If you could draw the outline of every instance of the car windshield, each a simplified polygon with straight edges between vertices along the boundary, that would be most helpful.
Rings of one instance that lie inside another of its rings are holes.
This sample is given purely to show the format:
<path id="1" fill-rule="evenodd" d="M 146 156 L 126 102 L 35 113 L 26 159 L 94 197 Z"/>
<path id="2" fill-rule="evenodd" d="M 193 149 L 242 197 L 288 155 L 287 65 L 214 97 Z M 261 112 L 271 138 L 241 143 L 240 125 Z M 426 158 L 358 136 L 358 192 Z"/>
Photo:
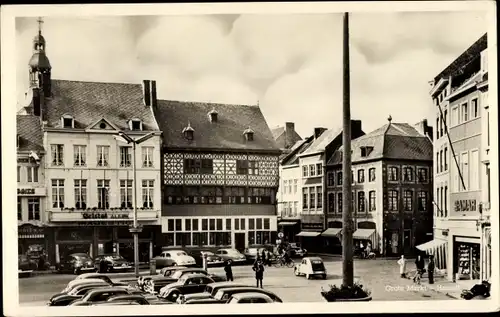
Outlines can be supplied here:
<path id="1" fill-rule="evenodd" d="M 240 255 L 241 253 L 237 250 L 233 249 L 229 249 L 228 251 L 227 249 L 228 254 L 235 255 Z"/>
<path id="2" fill-rule="evenodd" d="M 224 292 L 220 290 L 221 291 L 219 291 L 215 294 L 214 298 L 218 300 L 221 300 L 224 294 Z"/>
<path id="3" fill-rule="evenodd" d="M 179 256 L 185 256 L 188 254 L 186 252 L 180 251 L 182 252 L 177 252 L 176 255 Z"/>

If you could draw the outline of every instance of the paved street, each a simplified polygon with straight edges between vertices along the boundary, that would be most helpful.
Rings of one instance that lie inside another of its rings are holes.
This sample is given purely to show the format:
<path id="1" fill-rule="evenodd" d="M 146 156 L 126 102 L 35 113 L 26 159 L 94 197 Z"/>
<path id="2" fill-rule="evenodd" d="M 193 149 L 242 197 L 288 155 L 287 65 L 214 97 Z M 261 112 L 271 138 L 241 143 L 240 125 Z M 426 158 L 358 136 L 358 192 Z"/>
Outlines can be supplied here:
<path id="1" fill-rule="evenodd" d="M 399 269 L 394 260 L 376 259 L 378 260 L 355 260 L 355 279 L 358 279 L 372 291 L 373 300 L 451 300 L 448 296 L 430 289 L 407 289 L 413 285 L 410 280 L 399 278 Z M 308 280 L 304 277 L 296 277 L 291 268 L 276 268 L 272 267 L 266 268 L 264 279 L 264 287 L 274 292 L 286 302 L 324 302 L 320 292 L 322 287 L 327 288 L 329 284 L 341 284 L 341 263 L 339 258 L 331 258 L 325 263 L 328 273 L 327 280 Z M 73 275 L 48 274 L 19 280 L 20 298 L 21 305 L 33 306 L 45 303 L 51 295 L 63 289 L 68 282 L 76 276 Z M 235 266 L 233 270 L 236 282 L 254 284 L 255 280 L 250 266 Z M 111 274 L 110 276 L 116 281 L 133 278 L 133 274 Z M 211 273 L 224 275 L 223 268 L 208 268 Z"/>

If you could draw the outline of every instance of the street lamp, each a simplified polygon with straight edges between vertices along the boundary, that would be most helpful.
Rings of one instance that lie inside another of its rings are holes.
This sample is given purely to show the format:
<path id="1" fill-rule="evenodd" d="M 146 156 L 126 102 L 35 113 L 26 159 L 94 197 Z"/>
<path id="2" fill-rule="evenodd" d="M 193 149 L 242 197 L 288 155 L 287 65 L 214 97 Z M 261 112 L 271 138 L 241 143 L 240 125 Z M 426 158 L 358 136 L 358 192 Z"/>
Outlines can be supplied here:
<path id="1" fill-rule="evenodd" d="M 128 230 L 133 234 L 134 244 L 134 264 L 135 274 L 137 278 L 139 275 L 139 259 L 138 234 L 142 231 L 142 227 L 138 226 L 137 211 L 137 189 L 136 166 L 136 145 L 143 143 L 149 139 L 154 136 L 154 132 L 149 133 L 136 139 L 133 138 L 121 131 L 115 137 L 116 140 L 129 144 L 132 144 L 133 152 L 133 168 L 134 190 L 134 196 L 133 219 L 133 226 Z"/>

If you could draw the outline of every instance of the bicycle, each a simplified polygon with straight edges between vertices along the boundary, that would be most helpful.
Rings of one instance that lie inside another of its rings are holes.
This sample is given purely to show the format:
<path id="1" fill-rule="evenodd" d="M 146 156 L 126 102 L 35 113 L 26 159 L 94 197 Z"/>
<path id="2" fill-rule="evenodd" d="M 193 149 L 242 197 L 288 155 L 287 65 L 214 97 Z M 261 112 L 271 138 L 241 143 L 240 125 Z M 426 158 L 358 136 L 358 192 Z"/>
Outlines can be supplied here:
<path id="1" fill-rule="evenodd" d="M 416 270 L 415 277 L 414 275 L 413 281 L 417 284 L 421 284 L 421 280 L 423 272 L 420 270 Z"/>
<path id="2" fill-rule="evenodd" d="M 278 257 L 274 263 L 273 262 L 274 267 L 281 267 L 285 266 L 289 268 L 295 267 L 294 266 L 295 262 L 294 264 L 293 260 L 289 259 L 287 262 L 283 257 Z"/>

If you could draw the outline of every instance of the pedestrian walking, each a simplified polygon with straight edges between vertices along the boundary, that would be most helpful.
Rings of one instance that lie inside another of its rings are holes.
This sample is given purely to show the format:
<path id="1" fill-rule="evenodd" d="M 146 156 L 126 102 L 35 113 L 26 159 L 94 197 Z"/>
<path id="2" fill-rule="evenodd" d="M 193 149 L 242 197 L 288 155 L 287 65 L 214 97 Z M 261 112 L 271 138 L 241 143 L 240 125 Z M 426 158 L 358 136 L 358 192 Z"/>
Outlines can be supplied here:
<path id="1" fill-rule="evenodd" d="M 430 255 L 428 266 L 427 268 L 428 272 L 429 284 L 434 284 L 434 273 L 435 267 L 434 256 L 432 255 Z"/>
<path id="2" fill-rule="evenodd" d="M 261 259 L 258 257 L 254 264 L 253 269 L 255 271 L 256 285 L 258 287 L 263 288 L 263 279 L 264 267 Z"/>
<path id="3" fill-rule="evenodd" d="M 401 278 L 406 278 L 406 272 L 405 274 L 406 268 L 406 258 L 405 260 L 404 255 L 401 255 L 401 257 L 397 262 L 400 267 L 400 272 Z"/>
<path id="4" fill-rule="evenodd" d="M 425 264 L 424 260 L 421 255 L 418 255 L 415 264 L 416 262 L 416 268 L 417 272 L 414 278 L 413 279 L 414 282 L 420 282 L 420 280 L 425 269 Z"/>
<path id="5" fill-rule="evenodd" d="M 226 277 L 227 281 L 233 281 L 233 275 L 231 263 L 232 262 L 231 260 L 227 260 L 225 263 L 224 270 L 226 274 Z"/>
<path id="6" fill-rule="evenodd" d="M 267 260 L 266 253 L 266 249 L 264 249 L 266 248 L 262 249 L 261 256 L 261 260 L 262 258 L 263 265 L 265 265 Z"/>

